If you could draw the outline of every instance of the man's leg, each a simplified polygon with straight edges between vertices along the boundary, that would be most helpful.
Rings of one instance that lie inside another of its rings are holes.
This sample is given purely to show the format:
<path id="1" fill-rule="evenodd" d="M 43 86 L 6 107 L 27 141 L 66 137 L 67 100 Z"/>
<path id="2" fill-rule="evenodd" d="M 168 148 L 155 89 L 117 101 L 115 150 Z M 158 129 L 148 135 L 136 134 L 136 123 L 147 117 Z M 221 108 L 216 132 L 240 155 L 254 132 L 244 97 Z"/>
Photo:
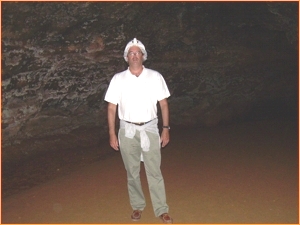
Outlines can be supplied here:
<path id="1" fill-rule="evenodd" d="M 160 139 L 159 134 L 153 134 L 155 133 L 146 132 L 150 140 L 150 150 L 147 152 L 143 152 L 144 162 L 150 194 L 155 216 L 157 217 L 167 212 L 168 214 L 169 208 L 166 202 L 166 197 L 164 181 L 160 168 L 161 164 L 161 154 Z"/>
<path id="2" fill-rule="evenodd" d="M 132 206 L 133 210 L 138 210 L 143 211 L 146 205 L 145 198 L 142 189 L 140 178 L 140 160 L 141 152 L 139 132 L 136 132 L 136 135 L 132 139 L 125 137 L 125 129 L 120 129 L 119 134 L 120 150 L 127 174 L 127 181 L 129 197 L 131 206 Z"/>

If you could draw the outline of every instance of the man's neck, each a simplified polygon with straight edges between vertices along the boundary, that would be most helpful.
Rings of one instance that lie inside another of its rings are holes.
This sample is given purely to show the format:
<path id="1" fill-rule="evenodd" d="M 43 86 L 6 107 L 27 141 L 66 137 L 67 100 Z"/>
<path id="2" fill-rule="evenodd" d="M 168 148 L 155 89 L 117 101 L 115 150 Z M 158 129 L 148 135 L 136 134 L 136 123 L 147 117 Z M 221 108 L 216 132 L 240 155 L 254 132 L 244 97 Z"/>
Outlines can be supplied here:
<path id="1" fill-rule="evenodd" d="M 130 66 L 129 69 L 132 74 L 138 77 L 142 72 L 144 67 L 142 66 L 136 67 Z"/>

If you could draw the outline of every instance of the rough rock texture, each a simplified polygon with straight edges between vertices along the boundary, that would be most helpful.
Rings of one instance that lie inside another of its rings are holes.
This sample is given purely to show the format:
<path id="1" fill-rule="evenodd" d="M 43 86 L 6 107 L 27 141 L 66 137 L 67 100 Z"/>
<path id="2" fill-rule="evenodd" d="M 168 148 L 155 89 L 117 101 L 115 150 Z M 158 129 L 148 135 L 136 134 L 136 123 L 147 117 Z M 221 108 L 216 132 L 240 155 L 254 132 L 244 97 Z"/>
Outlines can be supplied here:
<path id="1" fill-rule="evenodd" d="M 298 111 L 298 2 L 236 2 L 232 3 L 198 2 L 163 2 L 113 2 L 2 2 L 2 155 L 4 160 L 44 150 L 46 145 L 54 149 L 95 145 L 103 138 L 107 138 L 106 105 L 103 99 L 110 80 L 114 74 L 128 68 L 122 56 L 125 46 L 129 40 L 136 37 L 144 43 L 149 55 L 145 66 L 157 70 L 164 76 L 172 95 L 169 100 L 172 125 L 197 126 L 211 126 L 273 116 L 282 116 L 287 117 Z"/>

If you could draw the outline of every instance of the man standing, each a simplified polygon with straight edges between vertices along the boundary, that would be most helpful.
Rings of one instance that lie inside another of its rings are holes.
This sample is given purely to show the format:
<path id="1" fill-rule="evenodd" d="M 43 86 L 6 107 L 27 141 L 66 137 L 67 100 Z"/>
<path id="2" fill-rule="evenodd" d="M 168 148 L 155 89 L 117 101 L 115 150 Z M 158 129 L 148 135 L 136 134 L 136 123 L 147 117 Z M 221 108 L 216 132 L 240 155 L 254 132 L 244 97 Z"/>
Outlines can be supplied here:
<path id="1" fill-rule="evenodd" d="M 172 219 L 168 214 L 169 208 L 166 202 L 166 198 L 164 182 L 160 167 L 161 165 L 161 148 L 167 145 L 169 141 L 169 111 L 167 99 L 170 94 L 164 79 L 161 74 L 153 70 L 144 67 L 143 63 L 147 58 L 147 54 L 144 44 L 135 38 L 127 44 L 124 53 L 124 59 L 129 65 L 128 69 L 122 72 L 115 74 L 111 81 L 104 99 L 108 102 L 108 122 L 110 141 L 110 146 L 117 151 L 120 149 L 122 158 L 127 172 L 127 184 L 130 201 L 133 211 L 131 218 L 134 221 L 138 221 L 146 205 L 145 198 L 142 189 L 140 178 L 140 169 L 141 161 L 143 161 L 145 168 L 152 204 L 155 216 L 161 218 L 164 223 L 173 223 Z M 157 112 L 157 102 L 159 102 L 161 110 L 163 126 L 161 136 L 159 134 Z M 117 109 L 120 122 L 120 127 L 117 138 L 115 127 L 115 117 Z"/>

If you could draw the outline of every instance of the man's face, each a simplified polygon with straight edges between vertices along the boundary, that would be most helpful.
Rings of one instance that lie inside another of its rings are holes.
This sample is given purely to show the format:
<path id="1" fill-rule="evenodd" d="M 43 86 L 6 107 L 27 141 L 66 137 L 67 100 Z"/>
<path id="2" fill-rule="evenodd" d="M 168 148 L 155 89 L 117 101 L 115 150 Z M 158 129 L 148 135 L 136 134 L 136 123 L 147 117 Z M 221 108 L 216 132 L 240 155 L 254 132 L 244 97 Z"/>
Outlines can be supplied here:
<path id="1" fill-rule="evenodd" d="M 143 63 L 143 54 L 139 47 L 135 46 L 133 46 L 129 49 L 128 53 L 127 58 L 128 56 L 128 62 L 129 66 L 134 65 L 142 65 Z"/>

